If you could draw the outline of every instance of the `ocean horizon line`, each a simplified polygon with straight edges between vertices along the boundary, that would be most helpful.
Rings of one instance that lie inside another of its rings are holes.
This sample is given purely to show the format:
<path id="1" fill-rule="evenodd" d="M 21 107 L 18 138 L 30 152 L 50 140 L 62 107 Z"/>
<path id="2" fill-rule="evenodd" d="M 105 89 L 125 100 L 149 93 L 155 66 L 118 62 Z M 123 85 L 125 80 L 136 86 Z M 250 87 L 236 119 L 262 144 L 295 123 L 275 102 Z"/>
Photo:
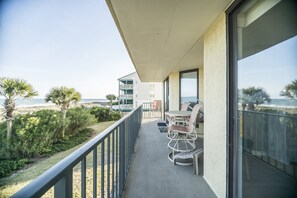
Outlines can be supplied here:
<path id="1" fill-rule="evenodd" d="M 37 98 L 33 99 L 17 99 L 16 102 L 16 107 L 38 107 L 51 106 L 56 105 L 51 102 L 46 102 L 45 99 L 41 98 L 37 99 Z M 82 98 L 78 103 L 78 104 L 95 103 L 105 103 L 109 101 L 106 99 L 100 99 Z M 0 98 L 0 108 L 3 108 L 3 104 L 5 99 Z"/>

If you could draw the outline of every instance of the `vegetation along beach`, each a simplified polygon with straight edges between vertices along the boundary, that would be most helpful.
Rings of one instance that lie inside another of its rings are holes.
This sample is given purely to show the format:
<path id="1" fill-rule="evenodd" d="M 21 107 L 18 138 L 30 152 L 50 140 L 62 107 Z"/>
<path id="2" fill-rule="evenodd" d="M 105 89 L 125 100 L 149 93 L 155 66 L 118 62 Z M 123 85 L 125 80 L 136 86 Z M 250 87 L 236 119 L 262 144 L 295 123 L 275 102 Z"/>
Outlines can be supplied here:
<path id="1" fill-rule="evenodd" d="M 30 181 L 47 170 L 51 166 L 44 166 L 44 162 L 52 165 L 68 155 L 72 152 L 74 147 L 78 148 L 88 140 L 101 132 L 115 121 L 121 118 L 121 114 L 117 111 L 112 109 L 116 97 L 112 94 L 107 95 L 105 99 L 88 99 L 82 100 L 80 92 L 72 88 L 63 86 L 57 87 L 53 87 L 45 97 L 45 99 L 32 99 L 32 97 L 38 96 L 38 93 L 31 84 L 22 79 L 2 77 L 0 79 L 0 94 L 4 99 L 1 100 L 2 105 L 1 109 L 0 134 L 0 197 L 9 197 Z"/>

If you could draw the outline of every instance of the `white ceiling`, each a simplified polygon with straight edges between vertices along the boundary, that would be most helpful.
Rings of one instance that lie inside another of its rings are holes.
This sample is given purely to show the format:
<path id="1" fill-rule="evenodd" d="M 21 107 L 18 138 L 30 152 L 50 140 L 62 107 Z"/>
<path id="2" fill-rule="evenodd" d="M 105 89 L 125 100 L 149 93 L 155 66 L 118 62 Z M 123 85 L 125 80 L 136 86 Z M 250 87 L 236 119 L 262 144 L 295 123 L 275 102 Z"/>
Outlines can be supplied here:
<path id="1" fill-rule="evenodd" d="M 209 27 L 231 2 L 231 0 L 213 0 L 209 1 L 203 0 L 106 0 L 127 49 L 141 80 L 144 82 L 149 81 L 154 82 L 163 81 L 173 71 L 179 71 L 196 68 L 203 64 L 203 35 Z"/>

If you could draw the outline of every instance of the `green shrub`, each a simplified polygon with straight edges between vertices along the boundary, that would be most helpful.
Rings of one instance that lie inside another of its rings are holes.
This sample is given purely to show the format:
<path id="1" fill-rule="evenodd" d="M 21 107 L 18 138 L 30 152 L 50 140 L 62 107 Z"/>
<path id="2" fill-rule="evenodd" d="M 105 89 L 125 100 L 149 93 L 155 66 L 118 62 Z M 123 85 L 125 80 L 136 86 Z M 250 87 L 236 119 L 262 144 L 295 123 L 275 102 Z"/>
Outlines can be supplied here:
<path id="1" fill-rule="evenodd" d="M 120 112 L 115 111 L 111 113 L 111 119 L 114 120 L 118 120 L 122 117 L 121 116 Z"/>
<path id="2" fill-rule="evenodd" d="M 0 160 L 0 178 L 6 177 L 8 176 L 15 171 L 18 170 L 22 169 L 28 162 L 29 164 L 29 160 L 25 159 L 20 159 L 22 160 Z"/>
<path id="3" fill-rule="evenodd" d="M 90 138 L 93 130 L 89 128 L 85 128 L 81 130 L 73 136 L 72 135 L 71 139 L 58 141 L 57 143 L 53 144 L 51 152 L 51 154 L 58 152 L 64 151 L 74 147 L 84 142 Z"/>
<path id="4" fill-rule="evenodd" d="M 11 145 L 10 151 L 11 150 L 12 157 L 22 158 L 25 157 L 31 157 L 47 153 L 50 149 L 53 143 L 58 141 L 60 139 L 62 127 L 63 126 L 61 113 L 53 110 L 41 110 L 30 114 L 20 115 L 16 117 L 13 123 L 13 133 Z"/>
<path id="5" fill-rule="evenodd" d="M 73 108 L 68 110 L 67 115 L 68 124 L 66 130 L 66 135 L 71 136 L 75 135 L 77 133 L 84 128 L 92 124 L 96 123 L 96 119 L 95 116 L 90 113 L 91 111 L 91 110 L 85 107 L 76 107 L 78 108 Z"/>
<path id="6" fill-rule="evenodd" d="M 6 122 L 2 122 L 1 124 L 0 122 L 0 158 L 5 158 L 7 154 L 7 148 L 6 150 L 7 146 L 7 126 Z"/>
<path id="7" fill-rule="evenodd" d="M 121 118 L 121 114 L 120 113 L 115 111 L 111 111 L 109 108 L 99 107 L 92 107 L 91 111 L 91 115 L 92 113 L 96 118 L 98 122 L 102 122 L 107 121 L 117 120 Z"/>
<path id="8" fill-rule="evenodd" d="M 100 107 L 92 107 L 91 110 L 91 114 L 93 114 L 99 123 L 100 122 L 108 121 L 110 118 L 109 114 L 110 110 L 111 109 Z"/>

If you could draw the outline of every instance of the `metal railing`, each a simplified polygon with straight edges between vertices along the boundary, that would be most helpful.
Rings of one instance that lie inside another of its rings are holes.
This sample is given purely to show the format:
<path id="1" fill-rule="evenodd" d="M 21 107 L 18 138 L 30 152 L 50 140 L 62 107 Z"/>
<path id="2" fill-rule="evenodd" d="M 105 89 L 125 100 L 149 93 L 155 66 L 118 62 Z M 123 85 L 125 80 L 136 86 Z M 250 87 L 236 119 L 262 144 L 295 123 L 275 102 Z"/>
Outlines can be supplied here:
<path id="1" fill-rule="evenodd" d="M 133 84 L 123 84 L 125 85 L 120 85 L 120 89 L 133 89 Z"/>
<path id="2" fill-rule="evenodd" d="M 161 105 L 154 105 L 154 103 L 152 102 L 147 102 L 142 104 L 143 108 L 143 118 L 162 118 L 162 110 Z"/>
<path id="3" fill-rule="evenodd" d="M 133 99 L 133 94 L 122 94 L 124 95 L 120 95 L 119 98 L 120 99 Z"/>
<path id="4" fill-rule="evenodd" d="M 49 191 L 53 186 L 54 190 L 54 197 L 73 197 L 73 171 L 75 166 L 80 163 L 81 187 L 81 197 L 86 197 L 87 192 L 86 187 L 87 179 L 87 156 L 88 154 L 92 155 L 92 159 L 91 168 L 93 172 L 91 176 L 92 188 L 92 197 L 122 197 L 125 183 L 128 173 L 131 160 L 142 119 L 142 106 L 140 106 L 108 128 L 67 157 L 45 172 L 14 195 L 15 198 L 20 197 L 40 197 Z M 100 182 L 98 182 L 98 174 L 100 172 Z"/>
<path id="5" fill-rule="evenodd" d="M 250 154 L 255 157 L 265 162 L 287 174 L 297 179 L 297 117 L 272 113 L 257 112 L 247 111 L 239 111 L 240 119 L 240 125 L 239 125 L 243 141 L 243 151 Z"/>
<path id="6" fill-rule="evenodd" d="M 124 109 L 127 110 L 133 110 L 133 104 L 120 104 L 119 106 L 120 110 Z"/>

